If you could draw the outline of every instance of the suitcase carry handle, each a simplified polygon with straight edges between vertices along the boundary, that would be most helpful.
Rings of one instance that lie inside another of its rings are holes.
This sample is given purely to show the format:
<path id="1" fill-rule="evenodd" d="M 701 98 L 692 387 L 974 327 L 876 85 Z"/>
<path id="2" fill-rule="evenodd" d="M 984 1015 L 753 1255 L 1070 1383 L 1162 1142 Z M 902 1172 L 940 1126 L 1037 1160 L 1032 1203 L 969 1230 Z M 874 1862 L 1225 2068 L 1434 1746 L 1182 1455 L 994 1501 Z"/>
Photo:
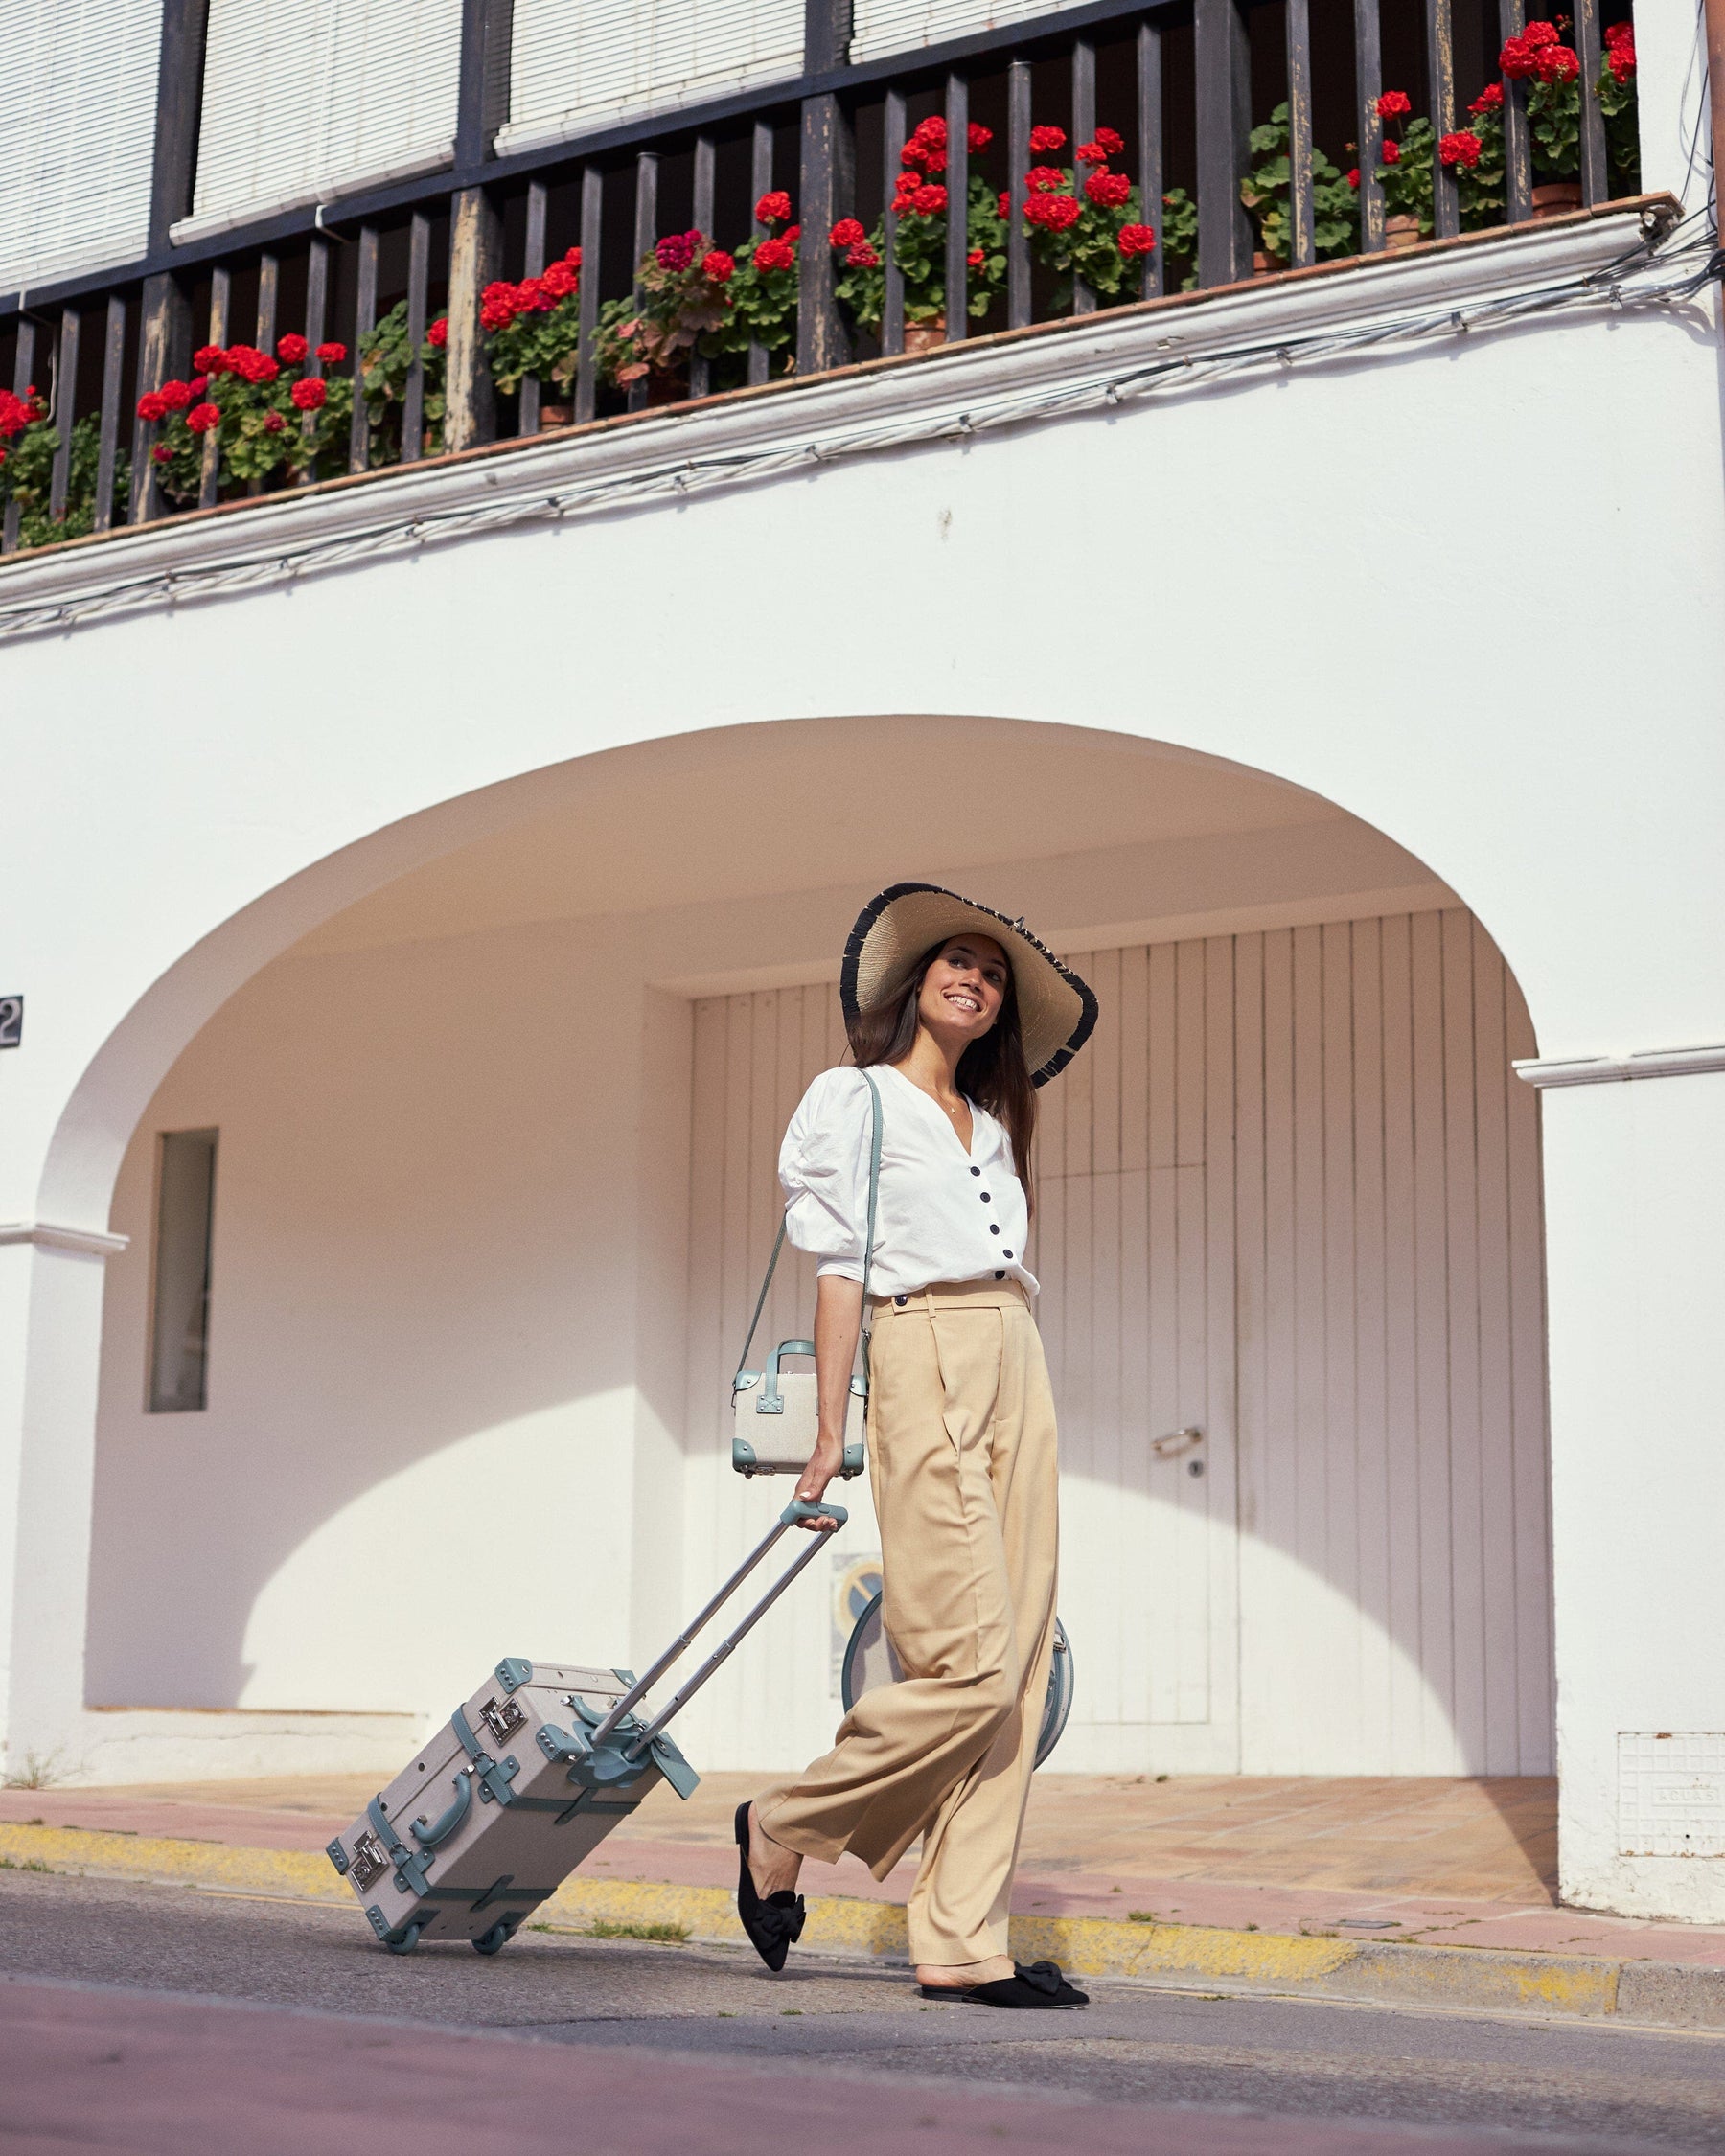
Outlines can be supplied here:
<path id="1" fill-rule="evenodd" d="M 595 1751 L 616 1732 L 656 1680 L 670 1667 L 789 1529 L 803 1521 L 826 1516 L 841 1526 L 849 1520 L 845 1506 L 825 1499 L 791 1501 L 769 1532 L 668 1648 L 610 1709 L 588 1741 Z M 818 1552 L 825 1536 L 812 1536 L 809 1545 L 650 1725 L 632 1734 L 623 1755 L 635 1759 L 704 1684 Z"/>

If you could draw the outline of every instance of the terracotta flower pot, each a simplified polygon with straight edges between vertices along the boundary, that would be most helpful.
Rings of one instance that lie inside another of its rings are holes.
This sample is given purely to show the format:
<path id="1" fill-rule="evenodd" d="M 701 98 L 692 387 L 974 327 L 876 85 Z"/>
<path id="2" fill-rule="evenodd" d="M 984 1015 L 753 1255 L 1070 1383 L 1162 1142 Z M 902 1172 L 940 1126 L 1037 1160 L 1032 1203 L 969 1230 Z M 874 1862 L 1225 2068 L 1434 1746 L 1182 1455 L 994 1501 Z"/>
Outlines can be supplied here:
<path id="1" fill-rule="evenodd" d="M 541 432 L 572 424 L 574 416 L 573 404 L 569 403 L 545 403 L 540 404 L 539 426 Z"/>
<path id="2" fill-rule="evenodd" d="M 946 323 L 943 314 L 924 322 L 905 324 L 904 348 L 907 355 L 927 353 L 944 344 L 946 340 Z"/>
<path id="3" fill-rule="evenodd" d="M 1385 251 L 1396 251 L 1414 247 L 1421 241 L 1418 218 L 1405 215 L 1396 215 L 1387 218 L 1385 225 Z"/>
<path id="4" fill-rule="evenodd" d="M 1578 180 L 1566 180 L 1539 184 L 1532 188 L 1530 197 L 1532 218 L 1536 220 L 1562 216 L 1581 207 L 1581 190 Z"/>
<path id="5" fill-rule="evenodd" d="M 1252 260 L 1253 276 L 1262 277 L 1273 273 L 1277 265 L 1273 262 L 1271 257 L 1263 250 L 1254 250 Z"/>

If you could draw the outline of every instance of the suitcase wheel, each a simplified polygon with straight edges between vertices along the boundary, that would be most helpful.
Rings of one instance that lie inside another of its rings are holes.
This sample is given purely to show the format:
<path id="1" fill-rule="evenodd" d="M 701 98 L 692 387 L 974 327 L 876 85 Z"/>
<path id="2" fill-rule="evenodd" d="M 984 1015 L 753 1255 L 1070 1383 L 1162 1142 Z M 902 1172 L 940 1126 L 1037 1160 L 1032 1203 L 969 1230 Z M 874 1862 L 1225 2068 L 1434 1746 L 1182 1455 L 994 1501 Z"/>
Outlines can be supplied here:
<path id="1" fill-rule="evenodd" d="M 392 1954 L 404 1955 L 411 1952 L 417 1944 L 423 1928 L 419 1922 L 408 1925 L 400 1939 L 386 1939 L 384 1942 Z"/>
<path id="2" fill-rule="evenodd" d="M 492 1956 L 499 1952 L 512 1937 L 516 1927 L 514 1923 L 506 1919 L 495 1924 L 483 1935 L 471 1940 L 474 1950 L 481 1955 Z"/>

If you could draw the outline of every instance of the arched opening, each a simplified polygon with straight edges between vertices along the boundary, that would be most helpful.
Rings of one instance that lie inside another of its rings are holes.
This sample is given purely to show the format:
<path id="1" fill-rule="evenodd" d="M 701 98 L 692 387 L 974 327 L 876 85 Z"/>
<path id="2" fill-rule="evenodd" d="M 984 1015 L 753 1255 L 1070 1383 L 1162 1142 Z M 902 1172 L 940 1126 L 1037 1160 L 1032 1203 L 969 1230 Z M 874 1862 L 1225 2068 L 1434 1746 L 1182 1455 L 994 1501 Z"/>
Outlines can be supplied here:
<path id="1" fill-rule="evenodd" d="M 1092 1048 L 1046 1095 L 1037 1260 L 1065 1432 L 1067 1614 L 1083 1663 L 1063 1765 L 1103 1771 L 1523 1774 L 1550 1772 L 1552 1704 L 1536 1104 L 1508 1067 L 1534 1045 L 1522 996 L 1486 930 L 1427 866 L 1329 800 L 1218 758 L 1101 731 L 988 720 L 877 719 L 738 727 L 606 754 L 517 787 L 508 818 L 330 914 L 242 982 L 180 1051 L 129 1138 L 110 1217 L 132 1247 L 109 1267 L 86 1666 L 91 1706 L 341 1716 L 439 1714 L 501 1652 L 635 1663 L 757 1525 L 767 1499 L 727 1470 L 722 1397 L 776 1212 L 772 1156 L 801 1085 L 840 1055 L 836 956 L 858 902 L 888 880 L 923 874 L 1025 915 L 1097 982 L 1105 1016 Z M 835 1702 L 833 1595 L 869 1538 L 865 1506 L 843 1547 L 690 1720 L 690 1748 L 714 1767 L 785 1765 L 825 1741 Z M 150 1411 L 150 1250 L 163 1133 L 218 1132 L 207 1406 Z M 804 1331 L 809 1286 L 794 1267 L 776 1291 L 767 1329 Z"/>

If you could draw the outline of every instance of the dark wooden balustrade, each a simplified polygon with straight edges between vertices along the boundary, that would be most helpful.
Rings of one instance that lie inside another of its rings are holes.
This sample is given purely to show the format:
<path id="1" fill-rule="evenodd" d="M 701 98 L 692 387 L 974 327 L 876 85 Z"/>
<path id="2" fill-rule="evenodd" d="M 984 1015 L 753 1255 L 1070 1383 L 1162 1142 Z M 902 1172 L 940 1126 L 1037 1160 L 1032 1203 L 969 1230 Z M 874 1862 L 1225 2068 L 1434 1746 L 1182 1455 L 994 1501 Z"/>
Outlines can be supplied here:
<path id="1" fill-rule="evenodd" d="M 428 324 L 449 315 L 444 448 L 540 430 L 548 403 L 569 401 L 577 423 L 647 401 L 645 382 L 621 397 L 599 380 L 593 350 L 602 301 L 630 291 L 637 262 L 663 233 L 696 226 L 720 247 L 763 235 L 752 205 L 773 187 L 787 192 L 804 227 L 794 368 L 802 374 L 906 348 L 906 283 L 893 258 L 893 184 L 906 142 L 919 121 L 939 113 L 948 126 L 946 291 L 966 288 L 965 185 L 974 171 L 1011 198 L 1005 291 L 981 322 L 949 305 L 947 340 L 1047 318 L 1051 286 L 1024 230 L 1024 174 L 1034 162 L 1063 162 L 1102 125 L 1116 130 L 1156 239 L 1126 296 L 1151 300 L 1186 283 L 1213 288 L 1253 275 L 1254 235 L 1240 195 L 1252 128 L 1285 103 L 1290 149 L 1287 267 L 1316 260 L 1313 151 L 1358 168 L 1358 251 L 1370 256 L 1387 244 L 1377 96 L 1395 86 L 1443 133 L 1496 73 L 1499 42 L 1525 28 L 1526 0 L 1101 0 L 946 45 L 851 65 L 849 0 L 809 0 L 802 78 L 512 156 L 494 153 L 508 93 L 506 0 L 465 0 L 457 157 L 450 170 L 174 246 L 169 231 L 191 207 L 205 0 L 167 0 L 149 252 L 133 266 L 0 300 L 0 379 L 49 394 L 60 437 L 50 497 L 56 513 L 69 500 L 73 422 L 96 415 L 100 447 L 95 526 L 148 522 L 165 513 L 150 457 L 156 429 L 134 415 L 139 394 L 189 367 L 195 348 L 244 340 L 267 349 L 286 328 L 344 342 L 356 376 L 361 339 L 403 300 L 413 359 L 400 414 L 400 456 L 417 458 L 426 447 L 426 374 L 417 356 Z M 535 276 L 574 243 L 583 248 L 580 356 L 571 398 L 530 379 L 510 397 L 494 395 L 478 323 L 479 295 L 489 279 Z M 858 335 L 838 305 L 827 228 L 845 215 L 886 224 L 885 314 L 876 334 Z M 1532 217 L 1533 170 L 1524 84 L 1507 83 L 1504 112 L 1508 224 Z M 1565 0 L 1585 92 L 1598 75 L 1605 24 L 1627 16 L 1626 0 Z M 1584 94 L 1579 185 L 1583 205 L 1606 200 L 1613 187 L 1598 100 Z M 1178 189 L 1198 207 L 1196 259 L 1167 258 L 1163 197 Z M 1440 240 L 1460 226 L 1455 173 L 1435 171 L 1432 218 Z M 375 454 L 364 401 L 356 395 L 346 462 L 363 472 Z M 1033 125 L 1065 127 L 1068 147 L 1046 161 L 1029 150 Z M 213 439 L 206 447 L 199 501 L 210 507 L 223 493 Z M 764 384 L 775 362 L 758 343 L 747 355 L 746 382 Z M 698 354 L 688 366 L 686 395 L 709 394 L 714 371 Z M 124 444 L 132 482 L 116 513 L 112 484 Z M 1089 313 L 1099 296 L 1079 281 L 1070 310 Z M 967 149 L 969 122 L 992 130 L 986 149 Z M 20 539 L 15 506 L 0 532 L 7 552 Z"/>

